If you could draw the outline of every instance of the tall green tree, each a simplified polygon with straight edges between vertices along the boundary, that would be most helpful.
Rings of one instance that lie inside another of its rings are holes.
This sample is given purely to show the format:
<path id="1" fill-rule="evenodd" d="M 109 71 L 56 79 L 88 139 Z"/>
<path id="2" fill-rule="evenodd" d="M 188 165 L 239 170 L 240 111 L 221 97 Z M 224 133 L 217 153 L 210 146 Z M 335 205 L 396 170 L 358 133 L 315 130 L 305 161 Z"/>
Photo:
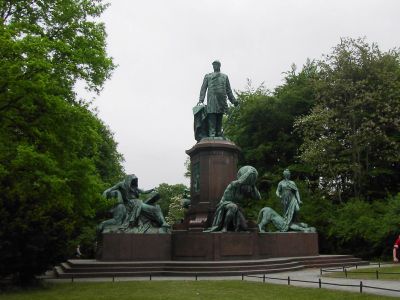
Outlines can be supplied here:
<path id="1" fill-rule="evenodd" d="M 93 220 L 97 210 L 107 206 L 99 195 L 102 189 L 118 180 L 122 175 L 121 156 L 117 151 L 111 132 L 76 94 L 74 88 L 78 81 L 85 84 L 88 90 L 99 92 L 114 68 L 111 58 L 106 55 L 105 32 L 104 25 L 95 20 L 107 6 L 100 1 L 70 0 L 17 1 L 3 0 L 0 4 L 0 196 L 0 276 L 12 276 L 20 283 L 27 283 L 51 266 L 71 254 L 71 242 L 81 233 L 81 229 Z"/>
<path id="2" fill-rule="evenodd" d="M 318 63 L 318 79 L 315 83 L 317 101 L 310 114 L 304 116 L 297 121 L 296 126 L 303 136 L 304 140 L 301 148 L 301 157 L 304 162 L 313 167 L 315 172 L 321 177 L 320 183 L 326 194 L 332 195 L 340 202 L 351 197 L 372 199 L 383 198 L 389 193 L 399 192 L 400 166 L 400 63 L 399 51 L 393 50 L 382 52 L 376 44 L 368 44 L 362 39 L 343 39 L 340 44 L 335 47 L 332 53 Z"/>
<path id="3" fill-rule="evenodd" d="M 187 187 L 183 184 L 176 184 L 172 185 L 165 183 L 161 183 L 157 188 L 157 190 L 160 195 L 161 200 L 160 200 L 159 204 L 164 216 L 168 216 L 171 202 L 175 201 L 177 197 L 178 198 L 182 198 L 184 192 Z"/>
<path id="4" fill-rule="evenodd" d="M 281 176 L 282 170 L 287 167 L 300 174 L 307 171 L 306 166 L 300 164 L 297 158 L 298 150 L 302 142 L 301 136 L 294 131 L 294 122 L 297 117 L 307 114 L 313 105 L 315 98 L 313 82 L 316 76 L 316 69 L 313 62 L 307 61 L 300 72 L 296 72 L 295 66 L 286 74 L 283 84 L 271 92 L 262 86 L 255 89 L 250 86 L 246 90 L 238 93 L 239 106 L 231 108 L 224 125 L 224 134 L 242 148 L 241 164 L 250 164 L 258 169 L 261 179 L 266 185 L 263 189 L 270 189 L 272 177 L 276 182 Z"/>

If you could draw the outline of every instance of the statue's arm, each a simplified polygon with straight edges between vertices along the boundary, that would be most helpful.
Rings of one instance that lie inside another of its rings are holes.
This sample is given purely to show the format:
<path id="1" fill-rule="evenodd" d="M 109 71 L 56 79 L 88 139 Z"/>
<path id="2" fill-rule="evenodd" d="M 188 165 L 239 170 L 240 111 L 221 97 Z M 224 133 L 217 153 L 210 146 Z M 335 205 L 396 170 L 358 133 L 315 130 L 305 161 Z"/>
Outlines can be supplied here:
<path id="1" fill-rule="evenodd" d="M 222 197 L 220 202 L 227 201 L 234 201 L 234 195 L 233 190 L 234 192 L 235 186 L 237 186 L 239 184 L 238 181 L 232 181 L 227 187 L 224 192 L 223 197 Z"/>
<path id="2" fill-rule="evenodd" d="M 111 192 L 117 190 L 119 190 L 120 183 L 119 183 L 115 185 L 114 186 L 109 188 L 104 191 L 102 195 L 107 198 L 107 195 Z"/>
<path id="3" fill-rule="evenodd" d="M 238 103 L 234 96 L 230 85 L 229 79 L 227 76 L 226 81 L 226 93 L 228 98 L 230 102 L 236 106 Z"/>
<path id="4" fill-rule="evenodd" d="M 298 190 L 296 190 L 296 197 L 299 204 L 302 204 L 302 202 L 300 198 L 300 195 Z"/>
<path id="5" fill-rule="evenodd" d="M 293 182 L 291 183 L 294 185 L 295 189 L 295 196 L 298 203 L 298 204 L 302 204 L 302 200 L 301 202 L 299 191 L 295 183 Z"/>
<path id="6" fill-rule="evenodd" d="M 253 194 L 253 198 L 257 200 L 260 200 L 261 198 L 260 192 L 259 191 L 255 185 L 254 187 Z"/>
<path id="7" fill-rule="evenodd" d="M 199 103 L 203 103 L 205 98 L 207 87 L 208 89 L 208 83 L 207 74 L 204 78 L 203 83 L 201 87 L 199 101 Z"/>
<path id="8" fill-rule="evenodd" d="M 279 183 L 276 191 L 276 194 L 280 199 L 281 197 L 282 188 L 281 183 Z"/>
<path id="9" fill-rule="evenodd" d="M 154 187 L 153 189 L 146 190 L 138 189 L 138 192 L 141 194 L 148 194 L 154 191 Z"/>

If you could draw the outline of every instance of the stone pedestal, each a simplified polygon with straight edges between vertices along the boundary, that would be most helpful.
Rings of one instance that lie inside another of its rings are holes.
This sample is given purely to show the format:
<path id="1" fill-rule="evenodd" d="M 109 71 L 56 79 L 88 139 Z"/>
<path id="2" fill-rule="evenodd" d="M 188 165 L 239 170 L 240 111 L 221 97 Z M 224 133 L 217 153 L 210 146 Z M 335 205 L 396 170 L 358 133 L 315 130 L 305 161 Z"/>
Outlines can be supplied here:
<path id="1" fill-rule="evenodd" d="M 217 233 L 197 232 L 182 230 L 184 231 L 173 231 L 172 234 L 145 234 L 111 233 L 103 234 L 102 252 L 97 258 L 102 261 L 220 261 L 251 260 L 282 257 L 302 257 L 318 255 L 318 237 L 317 233 L 309 233 L 291 232 L 279 233 L 237 232 Z"/>
<path id="2" fill-rule="evenodd" d="M 201 231 L 210 226 L 212 222 L 216 206 L 220 200 L 226 187 L 231 181 L 236 179 L 237 173 L 237 163 L 240 150 L 233 142 L 225 140 L 208 138 L 202 140 L 186 152 L 190 157 L 191 165 L 191 206 L 186 215 L 185 222 L 187 229 L 193 231 Z"/>
<path id="3" fill-rule="evenodd" d="M 300 233 L 294 232 L 274 233 L 240 232 L 212 233 L 179 231 L 172 234 L 172 260 L 208 261 L 229 260 L 245 260 L 260 259 L 282 257 L 309 256 L 318 255 L 318 235 L 315 233 Z"/>
<path id="4" fill-rule="evenodd" d="M 163 261 L 171 259 L 171 234 L 150 234 L 116 233 L 104 233 L 101 248 L 101 252 L 98 256 L 98 259 L 104 261 Z"/>

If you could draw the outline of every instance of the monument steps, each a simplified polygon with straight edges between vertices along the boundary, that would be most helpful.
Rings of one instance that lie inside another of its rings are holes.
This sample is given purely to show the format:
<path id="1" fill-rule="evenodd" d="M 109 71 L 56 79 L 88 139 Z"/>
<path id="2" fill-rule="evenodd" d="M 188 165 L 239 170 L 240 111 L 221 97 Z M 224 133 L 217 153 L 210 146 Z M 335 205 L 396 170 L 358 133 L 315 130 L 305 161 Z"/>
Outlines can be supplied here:
<path id="1" fill-rule="evenodd" d="M 108 262 L 92 260 L 69 260 L 54 268 L 55 277 L 62 278 L 121 277 L 164 276 L 239 276 L 242 274 L 257 274 L 293 271 L 311 267 L 335 267 L 361 265 L 365 265 L 370 263 L 349 255 L 318 255 L 320 256 L 302 257 L 278 258 L 255 260 L 225 261 L 144 261 Z"/>
<path id="2" fill-rule="evenodd" d="M 245 271 L 257 269 L 263 269 L 267 270 L 272 269 L 289 268 L 293 268 L 301 265 L 297 262 L 285 262 L 283 263 L 267 264 L 247 265 L 227 266 L 221 265 L 193 266 L 179 266 L 173 265 L 169 266 L 167 265 L 155 267 L 156 266 L 139 266 L 134 268 L 130 266 L 120 267 L 95 267 L 90 269 L 91 272 L 104 272 L 117 273 L 131 271 L 134 269 L 135 272 L 155 272 L 159 271 L 194 272 L 202 272 L 209 271 L 213 272 L 224 271 Z M 74 272 L 75 273 L 84 272 L 88 270 L 87 268 L 77 267 L 72 268 L 67 264 L 64 263 L 62 266 L 62 270 L 66 273 Z"/>

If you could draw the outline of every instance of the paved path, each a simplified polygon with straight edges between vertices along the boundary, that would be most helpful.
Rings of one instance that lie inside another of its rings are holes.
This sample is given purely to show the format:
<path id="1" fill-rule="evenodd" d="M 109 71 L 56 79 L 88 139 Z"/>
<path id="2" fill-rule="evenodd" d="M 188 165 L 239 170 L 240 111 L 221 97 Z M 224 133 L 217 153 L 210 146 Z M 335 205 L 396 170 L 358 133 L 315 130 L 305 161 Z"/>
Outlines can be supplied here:
<path id="1" fill-rule="evenodd" d="M 363 287 L 361 292 L 371 294 L 398 297 L 400 297 L 400 292 L 382 290 L 369 288 L 368 286 L 389 289 L 400 290 L 400 281 L 390 280 L 368 280 L 322 277 L 320 275 L 320 269 L 304 269 L 304 270 L 280 273 L 268 274 L 267 273 L 265 283 L 288 285 L 288 277 L 290 277 L 290 285 L 295 286 L 314 288 L 319 288 L 319 279 L 321 279 L 321 288 L 354 292 L 360 293 L 360 281 L 362 281 Z M 135 277 L 97 278 L 84 278 L 74 279 L 75 282 L 109 282 L 113 280 L 118 281 L 147 281 L 151 278 L 147 277 Z M 242 280 L 241 276 L 207 277 L 198 277 L 197 280 Z M 171 277 L 167 276 L 161 277 L 153 276 L 150 280 L 196 280 L 196 277 Z M 260 278 L 244 276 L 244 280 L 251 281 L 263 282 L 262 275 L 258 275 Z M 71 282 L 71 279 L 53 279 L 49 278 L 45 281 L 54 282 Z M 310 281 L 313 283 L 299 282 L 295 280 Z M 352 285 L 350 286 L 345 286 L 333 285 L 337 284 Z M 270 279 L 269 277 L 282 279 Z"/>
<path id="2" fill-rule="evenodd" d="M 268 283 L 288 285 L 288 277 L 290 277 L 290 285 L 297 286 L 315 288 L 319 288 L 319 279 L 321 279 L 321 287 L 329 289 L 355 292 L 360 293 L 360 281 L 362 281 L 362 292 L 371 294 L 400 297 L 400 281 L 390 280 L 377 280 L 355 279 L 320 277 L 320 269 L 307 269 L 299 271 L 271 274 L 265 275 L 268 277 L 274 277 L 286 280 L 266 279 L 267 284 Z M 368 286 L 389 289 L 399 290 L 399 292 L 374 289 L 368 287 Z M 250 280 L 258 281 L 263 281 L 263 278 L 254 278 L 250 277 Z M 295 280 L 310 281 L 313 283 L 302 282 L 298 282 Z M 350 285 L 352 286 L 346 286 L 332 285 L 335 284 Z M 249 280 L 247 277 L 246 280 Z"/>

